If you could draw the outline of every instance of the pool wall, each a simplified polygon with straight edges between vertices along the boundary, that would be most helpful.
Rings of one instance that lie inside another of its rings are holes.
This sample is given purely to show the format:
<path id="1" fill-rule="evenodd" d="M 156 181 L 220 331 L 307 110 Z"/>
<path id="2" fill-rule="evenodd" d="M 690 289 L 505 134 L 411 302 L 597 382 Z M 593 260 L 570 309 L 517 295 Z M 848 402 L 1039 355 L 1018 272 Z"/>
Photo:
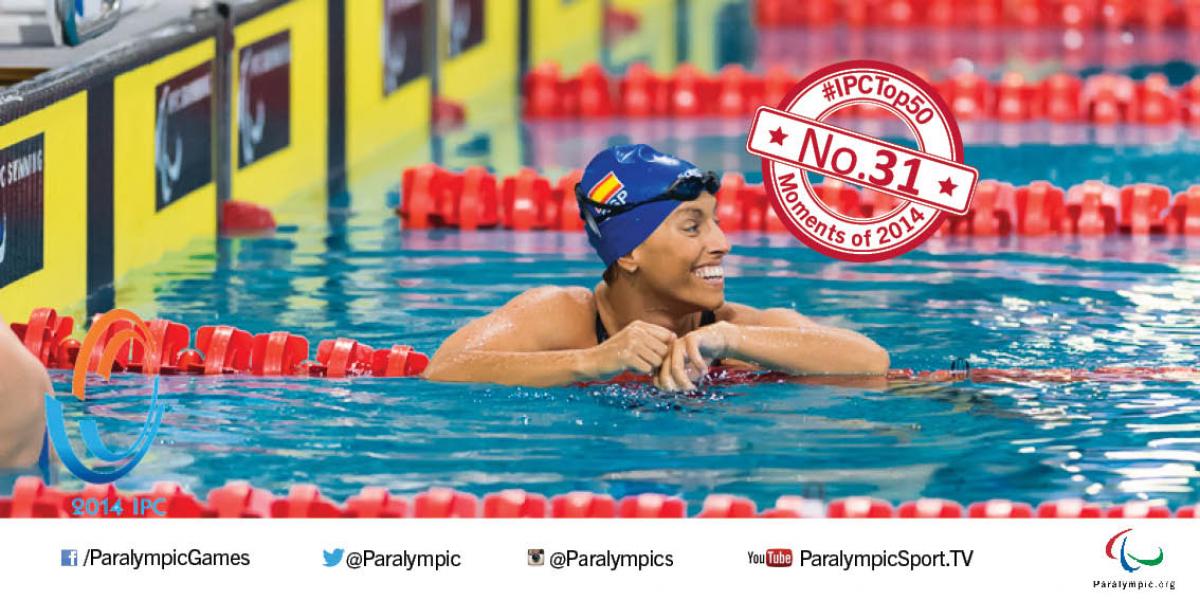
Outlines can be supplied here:
<path id="1" fill-rule="evenodd" d="M 117 283 L 133 271 L 157 265 L 167 253 L 184 251 L 215 254 L 222 200 L 237 198 L 272 207 L 302 195 L 320 210 L 396 186 L 403 165 L 438 159 L 431 135 L 434 97 L 464 106 L 472 121 L 511 128 L 519 105 L 518 80 L 528 65 L 554 59 L 568 72 L 602 57 L 605 7 L 600 0 L 495 2 L 479 0 L 265 0 L 197 13 L 80 62 L 46 72 L 4 90 L 0 104 L 0 163 L 11 164 L 14 176 L 0 181 L 4 256 L 0 258 L 0 315 L 12 322 L 38 306 L 55 305 L 85 324 L 85 317 L 128 302 Z M 667 50 L 662 41 L 652 36 L 623 45 L 625 56 L 654 56 Z M 640 31 L 653 30 L 650 19 L 680 12 L 681 1 L 665 0 L 648 4 Z M 517 149 L 491 148 L 492 154 L 508 156 L 496 169 L 516 168 L 521 162 Z"/>

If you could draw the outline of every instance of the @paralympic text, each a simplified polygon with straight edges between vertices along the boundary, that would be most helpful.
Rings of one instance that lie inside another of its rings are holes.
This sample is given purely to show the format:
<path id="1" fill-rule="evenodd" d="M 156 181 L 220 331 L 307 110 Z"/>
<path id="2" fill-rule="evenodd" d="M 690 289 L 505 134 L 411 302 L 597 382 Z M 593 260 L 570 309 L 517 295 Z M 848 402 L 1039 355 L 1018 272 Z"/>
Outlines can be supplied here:
<path id="1" fill-rule="evenodd" d="M 437 570 L 462 566 L 462 559 L 461 554 L 448 551 L 440 553 L 411 553 L 406 550 L 399 553 L 388 553 L 368 549 L 347 553 L 345 563 L 348 568 L 355 569 L 366 567 L 381 567 L 402 568 L 409 571 L 419 568 Z"/>

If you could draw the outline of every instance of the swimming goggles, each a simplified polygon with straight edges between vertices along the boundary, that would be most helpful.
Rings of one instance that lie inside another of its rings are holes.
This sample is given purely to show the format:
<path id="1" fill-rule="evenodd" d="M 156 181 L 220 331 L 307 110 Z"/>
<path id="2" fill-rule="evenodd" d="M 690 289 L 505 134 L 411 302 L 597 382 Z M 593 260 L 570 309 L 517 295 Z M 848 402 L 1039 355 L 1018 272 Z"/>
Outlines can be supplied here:
<path id="1" fill-rule="evenodd" d="M 575 189 L 576 198 L 581 203 L 587 204 L 602 210 L 605 218 L 628 212 L 648 203 L 671 200 L 678 201 L 690 201 L 695 200 L 705 191 L 713 195 L 720 189 L 720 182 L 716 174 L 711 170 L 700 176 L 691 176 L 678 178 L 662 193 L 647 199 L 631 203 L 616 205 L 597 202 L 588 197 L 582 189 L 580 184 L 576 184 Z"/>

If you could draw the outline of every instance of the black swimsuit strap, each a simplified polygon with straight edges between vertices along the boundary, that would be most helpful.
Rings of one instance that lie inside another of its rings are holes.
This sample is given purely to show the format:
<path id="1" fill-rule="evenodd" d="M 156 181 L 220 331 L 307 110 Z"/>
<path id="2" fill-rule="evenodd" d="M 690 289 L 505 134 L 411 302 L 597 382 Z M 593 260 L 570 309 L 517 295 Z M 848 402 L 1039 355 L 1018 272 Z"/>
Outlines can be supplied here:
<path id="1" fill-rule="evenodd" d="M 597 309 L 595 320 L 595 327 L 597 342 L 597 344 L 602 344 L 608 339 L 608 335 L 605 326 L 604 326 L 598 310 Z"/>
<path id="2" fill-rule="evenodd" d="M 599 312 L 597 309 L 595 320 L 595 327 L 597 343 L 602 344 L 607 340 L 609 336 L 600 316 Z M 710 310 L 706 310 L 702 312 L 699 326 L 702 327 L 712 324 L 716 322 L 715 312 Z"/>

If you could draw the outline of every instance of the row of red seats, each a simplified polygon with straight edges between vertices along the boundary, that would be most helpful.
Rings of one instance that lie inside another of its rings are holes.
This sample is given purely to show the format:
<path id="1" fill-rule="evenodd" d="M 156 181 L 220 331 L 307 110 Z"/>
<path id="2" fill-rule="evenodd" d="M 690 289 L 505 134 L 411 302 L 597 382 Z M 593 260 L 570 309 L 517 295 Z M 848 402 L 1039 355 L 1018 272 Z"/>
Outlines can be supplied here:
<path id="1" fill-rule="evenodd" d="M 620 498 L 589 492 L 571 492 L 550 498 L 516 489 L 484 495 L 482 501 L 472 494 L 436 487 L 409 498 L 392 494 L 384 488 L 369 487 L 340 504 L 322 495 L 314 484 L 294 485 L 283 498 L 238 481 L 210 491 L 204 501 L 174 483 L 158 483 L 149 492 L 122 493 L 112 484 L 87 486 L 81 491 L 63 491 L 47 486 L 35 476 L 18 479 L 11 497 L 0 497 L 0 518 L 64 518 L 78 516 L 73 509 L 79 499 L 129 507 L 135 501 L 155 501 L 166 517 L 178 518 L 685 518 L 688 504 L 682 498 L 649 493 Z M 949 500 L 921 499 L 894 506 L 883 499 L 852 497 L 828 502 L 796 496 L 781 496 L 772 507 L 759 511 L 752 499 L 716 493 L 706 498 L 697 516 L 701 518 L 1035 518 L 1169 518 L 1172 513 L 1166 505 L 1138 500 L 1108 507 L 1078 499 L 1046 501 L 1034 509 L 1030 504 L 1000 500 L 973 503 L 966 507 Z M 1174 515 L 1181 518 L 1198 518 L 1200 505 L 1181 506 Z M 125 507 L 120 518 L 141 518 Z"/>
<path id="2" fill-rule="evenodd" d="M 958 0 L 841 0 L 837 2 L 796 2 L 792 0 L 757 0 L 755 16 L 759 28 L 843 25 L 854 27 L 882 26 L 893 27 L 933 26 L 938 27 L 983 27 L 1060 28 L 1079 29 L 1100 27 L 1118 29 L 1137 26 L 1146 28 L 1185 27 L 1191 30 L 1200 30 L 1200 0 L 973 0 L 969 2 Z"/>
<path id="3" fill-rule="evenodd" d="M 468 230 L 483 228 L 500 228 L 520 231 L 538 229 L 577 231 L 583 228 L 576 203 L 574 189 L 582 176 L 582 170 L 572 171 L 553 184 L 531 168 L 523 168 L 519 172 L 500 181 L 483 167 L 470 167 L 461 172 L 453 172 L 432 164 L 404 169 L 401 186 L 401 203 L 396 209 L 407 228 L 420 229 L 441 227 Z"/>
<path id="4" fill-rule="evenodd" d="M 117 350 L 113 371 L 172 374 L 346 377 L 364 375 L 383 377 L 418 376 L 428 364 L 429 358 L 406 344 L 378 350 L 349 338 L 321 341 L 317 346 L 316 360 L 309 360 L 309 342 L 305 337 L 287 332 L 276 332 L 254 335 L 244 330 L 226 325 L 200 327 L 196 332 L 195 345 L 191 347 L 191 331 L 186 325 L 160 319 L 147 322 L 150 335 L 157 343 L 157 354 L 148 356 L 141 344 L 125 340 L 119 333 L 135 328 L 128 320 L 116 320 L 102 335 L 88 358 L 88 371 L 96 372 L 109 341 L 116 339 L 123 346 Z M 70 338 L 74 323 L 72 317 L 59 315 L 51 307 L 33 310 L 27 323 L 12 323 L 11 328 L 29 351 L 47 368 L 74 369 L 82 341 Z"/>
<path id="5" fill-rule="evenodd" d="M 947 218 L 939 234 L 987 236 L 1023 235 L 1027 236 L 1054 235 L 1173 234 L 1200 235 L 1200 184 L 1173 196 L 1168 188 L 1154 184 L 1134 184 L 1119 188 L 1093 180 L 1064 190 L 1042 180 L 1021 186 L 990 180 L 979 182 L 969 214 Z M 574 171 L 553 184 L 527 167 L 498 186 L 495 177 L 479 166 L 458 173 L 431 164 L 404 170 L 399 212 L 406 228 L 420 229 L 438 227 L 470 230 L 478 228 L 577 231 L 582 229 L 573 191 L 581 172 Z M 739 173 L 725 173 L 718 195 L 718 216 L 725 232 L 787 232 L 786 228 L 773 211 L 762 184 L 747 184 Z M 824 203 L 845 216 L 865 219 L 892 211 L 901 201 L 895 197 L 870 190 L 862 190 L 838 180 L 829 179 L 813 188 Z"/>
<path id="6" fill-rule="evenodd" d="M 701 72 L 691 64 L 682 64 L 671 74 L 659 75 L 643 64 L 632 65 L 624 76 L 611 77 L 596 64 L 585 66 L 578 75 L 564 79 L 554 63 L 543 64 L 526 75 L 524 82 L 524 115 L 529 118 L 657 117 L 748 116 L 761 105 L 778 103 L 800 78 L 782 67 L 769 68 L 763 75 L 749 73 L 739 65 L 727 65 L 715 77 Z M 1200 76 L 1179 88 L 1172 88 L 1162 74 L 1152 74 L 1140 82 L 1123 75 L 1101 74 L 1086 78 L 1061 73 L 1036 82 L 1027 82 L 1021 74 L 1008 72 L 996 83 L 974 74 L 963 74 L 934 84 L 958 119 L 995 119 L 1002 122 L 1025 122 L 1045 119 L 1055 123 L 1086 122 L 1104 125 L 1123 123 L 1158 125 L 1177 123 L 1200 127 Z M 894 116 L 881 106 L 858 104 L 839 111 L 839 115 L 876 118 Z"/>

